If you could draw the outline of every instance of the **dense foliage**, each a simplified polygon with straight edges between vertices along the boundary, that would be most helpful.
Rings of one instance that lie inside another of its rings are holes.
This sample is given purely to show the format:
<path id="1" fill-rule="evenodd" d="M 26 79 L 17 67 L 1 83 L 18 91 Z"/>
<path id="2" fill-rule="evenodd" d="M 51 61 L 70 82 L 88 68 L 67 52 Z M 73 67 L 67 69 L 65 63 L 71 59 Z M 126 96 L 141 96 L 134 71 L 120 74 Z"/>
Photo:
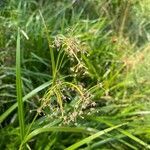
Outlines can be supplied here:
<path id="1" fill-rule="evenodd" d="M 150 12 L 150 0 L 44 0 L 14 0 L 6 1 L 2 0 L 0 3 L 0 108 L 0 149 L 13 150 L 20 149 L 51 150 L 71 150 L 75 149 L 94 150 L 112 149 L 125 150 L 132 149 L 136 150 L 141 149 L 150 149 L 150 74 Z"/>

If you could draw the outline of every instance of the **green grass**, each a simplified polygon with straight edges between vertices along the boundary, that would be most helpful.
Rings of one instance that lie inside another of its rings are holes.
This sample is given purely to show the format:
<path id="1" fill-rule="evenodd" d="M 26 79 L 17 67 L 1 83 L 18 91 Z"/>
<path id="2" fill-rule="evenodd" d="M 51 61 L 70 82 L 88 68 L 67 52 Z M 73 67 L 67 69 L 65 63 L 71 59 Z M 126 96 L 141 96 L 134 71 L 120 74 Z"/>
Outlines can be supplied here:
<path id="1" fill-rule="evenodd" d="M 23 102 L 22 93 L 22 88 L 21 73 L 21 59 L 20 55 L 21 57 L 20 41 L 20 32 L 18 28 L 17 44 L 15 45 L 17 45 L 16 52 L 16 87 L 17 95 L 16 93 L 17 97 L 18 109 L 19 122 L 20 130 L 21 142 L 24 139 L 25 129 L 24 112 Z"/>
<path id="2" fill-rule="evenodd" d="M 18 149 L 57 150 L 65 150 L 82 149 L 86 150 L 113 149 L 132 149 L 136 150 L 141 149 L 150 149 L 150 98 L 150 82 L 149 78 L 150 72 L 149 68 L 150 64 L 149 58 L 150 54 L 149 45 L 150 25 L 149 21 L 150 17 L 149 13 L 150 7 L 148 0 L 142 1 L 138 0 L 134 1 L 118 0 L 107 1 L 93 0 L 78 0 L 74 1 L 60 0 L 47 0 L 43 1 L 31 0 L 18 1 L 14 0 L 4 2 L 0 2 L 0 100 L 0 149 L 7 149 L 14 150 Z"/>

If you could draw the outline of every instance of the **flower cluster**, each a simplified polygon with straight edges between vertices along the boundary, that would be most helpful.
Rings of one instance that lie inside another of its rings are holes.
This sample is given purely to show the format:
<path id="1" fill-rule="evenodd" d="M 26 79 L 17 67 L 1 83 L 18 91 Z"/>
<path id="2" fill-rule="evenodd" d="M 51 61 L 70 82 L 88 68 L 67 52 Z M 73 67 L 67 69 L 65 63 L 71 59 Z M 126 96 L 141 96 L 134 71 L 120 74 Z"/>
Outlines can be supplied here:
<path id="1" fill-rule="evenodd" d="M 83 42 L 80 42 L 77 38 L 73 37 L 66 37 L 62 35 L 57 35 L 59 36 L 56 36 L 52 46 L 54 49 L 54 47 L 58 50 L 62 49 L 68 56 L 71 61 L 73 62 L 71 66 L 70 67 L 70 71 L 75 75 L 73 76 L 89 75 L 88 69 L 85 64 L 83 60 L 82 59 L 82 55 L 88 55 L 88 51 L 86 51 L 90 48 Z"/>
<path id="2" fill-rule="evenodd" d="M 44 96 L 41 100 L 41 107 L 37 110 L 39 114 L 40 113 L 45 114 L 50 116 L 50 118 L 58 118 L 63 120 L 62 123 L 63 124 L 72 124 L 76 123 L 76 120 L 79 116 L 79 118 L 83 119 L 85 114 L 87 115 L 88 114 L 92 113 L 96 106 L 96 104 L 93 100 L 93 95 L 84 88 L 83 87 L 82 85 L 73 85 L 73 86 L 65 84 L 65 81 L 64 83 L 62 82 L 61 84 L 57 84 L 57 86 L 52 87 L 46 92 Z"/>

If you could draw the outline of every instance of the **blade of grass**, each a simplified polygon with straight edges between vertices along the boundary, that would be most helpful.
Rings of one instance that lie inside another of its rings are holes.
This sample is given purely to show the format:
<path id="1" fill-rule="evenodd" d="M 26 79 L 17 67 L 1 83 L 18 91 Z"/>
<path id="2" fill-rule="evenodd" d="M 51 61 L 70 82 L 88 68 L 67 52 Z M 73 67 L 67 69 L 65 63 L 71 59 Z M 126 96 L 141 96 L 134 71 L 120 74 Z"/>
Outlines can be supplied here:
<path id="1" fill-rule="evenodd" d="M 119 141 L 130 148 L 130 149 L 137 150 L 139 149 L 133 145 L 132 145 L 126 141 L 122 139 L 117 140 Z"/>
<path id="2" fill-rule="evenodd" d="M 25 132 L 25 127 L 24 116 L 23 103 L 22 92 L 22 88 L 21 73 L 21 59 L 20 54 L 21 56 L 20 43 L 20 32 L 18 28 L 17 44 L 16 53 L 16 89 L 17 95 L 18 111 L 19 121 L 20 131 L 21 141 L 23 140 Z"/>
<path id="3" fill-rule="evenodd" d="M 89 132 L 90 134 L 91 131 L 87 129 L 83 128 L 71 127 L 44 127 L 36 129 L 29 134 L 28 135 L 24 140 L 22 144 L 24 144 L 37 135 L 41 133 L 48 132 L 69 132 L 84 133 L 88 133 Z"/>
<path id="4" fill-rule="evenodd" d="M 53 84 L 49 81 L 45 83 L 36 88 L 29 93 L 23 97 L 23 102 L 24 102 L 30 98 L 35 95 L 40 91 L 44 89 L 50 85 Z M 14 104 L 3 113 L 0 117 L 0 123 L 2 123 L 13 111 L 17 108 L 18 104 L 17 102 Z"/>
<path id="5" fill-rule="evenodd" d="M 150 149 L 150 145 L 149 145 L 140 139 L 133 135 L 127 131 L 122 129 L 117 129 L 117 130 L 131 139 L 135 141 L 141 145 L 148 149 Z M 97 121 L 102 122 L 111 127 L 114 126 L 113 124 L 108 121 L 103 119 L 99 117 L 90 117 L 90 119 Z"/>
<path id="6" fill-rule="evenodd" d="M 122 124 L 108 128 L 98 132 L 97 133 L 90 136 L 86 138 L 85 138 L 82 140 L 76 143 L 65 149 L 66 150 L 73 150 L 80 147 L 81 146 L 88 143 L 97 138 L 100 137 L 100 136 L 105 134 L 109 132 L 122 126 L 127 124 L 128 123 L 124 123 Z"/>

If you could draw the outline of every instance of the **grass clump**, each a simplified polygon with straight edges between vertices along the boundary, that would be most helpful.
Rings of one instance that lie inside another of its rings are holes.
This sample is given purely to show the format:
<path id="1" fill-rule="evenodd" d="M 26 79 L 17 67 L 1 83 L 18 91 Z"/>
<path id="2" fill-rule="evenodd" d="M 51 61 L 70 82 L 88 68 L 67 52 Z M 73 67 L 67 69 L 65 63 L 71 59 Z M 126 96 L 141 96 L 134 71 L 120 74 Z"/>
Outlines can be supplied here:
<path id="1" fill-rule="evenodd" d="M 149 60 L 150 50 L 149 41 L 149 6 L 147 1 L 117 0 L 109 1 L 89 0 L 85 1 L 81 0 L 68 1 L 64 0 L 53 0 L 47 1 L 29 0 L 19 1 L 12 0 L 0 3 L 0 62 L 0 96 L 1 100 L 0 105 L 0 125 L 1 123 L 0 149 L 43 149 L 47 150 L 52 149 L 56 150 L 90 149 L 150 149 L 150 142 L 149 138 L 150 134 L 150 122 L 149 115 L 150 101 Z M 16 64 L 15 61 L 15 52 L 16 54 Z"/>

